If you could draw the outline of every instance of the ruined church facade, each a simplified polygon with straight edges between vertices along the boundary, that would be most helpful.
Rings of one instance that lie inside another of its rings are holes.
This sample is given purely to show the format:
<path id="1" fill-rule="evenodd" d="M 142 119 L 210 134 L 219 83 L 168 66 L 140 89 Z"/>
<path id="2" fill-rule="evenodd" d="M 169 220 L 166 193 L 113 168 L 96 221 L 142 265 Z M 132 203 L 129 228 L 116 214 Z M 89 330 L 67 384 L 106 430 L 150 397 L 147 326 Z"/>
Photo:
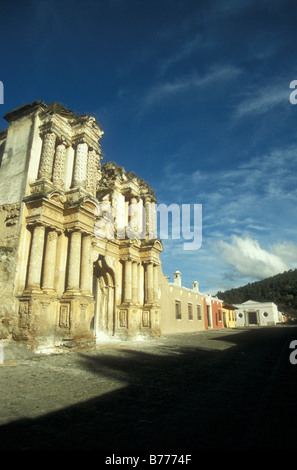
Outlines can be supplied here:
<path id="1" fill-rule="evenodd" d="M 159 279 L 162 274 L 159 256 L 162 250 L 161 241 L 156 237 L 155 194 L 146 182 L 112 163 L 102 163 L 101 139 L 103 132 L 93 117 L 76 115 L 62 106 L 37 101 L 12 111 L 4 117 L 8 123 L 8 129 L 0 132 L 0 280 L 0 339 L 19 341 L 37 350 L 93 345 L 103 337 L 133 338 L 138 335 L 148 336 L 160 333 L 160 296 Z"/>

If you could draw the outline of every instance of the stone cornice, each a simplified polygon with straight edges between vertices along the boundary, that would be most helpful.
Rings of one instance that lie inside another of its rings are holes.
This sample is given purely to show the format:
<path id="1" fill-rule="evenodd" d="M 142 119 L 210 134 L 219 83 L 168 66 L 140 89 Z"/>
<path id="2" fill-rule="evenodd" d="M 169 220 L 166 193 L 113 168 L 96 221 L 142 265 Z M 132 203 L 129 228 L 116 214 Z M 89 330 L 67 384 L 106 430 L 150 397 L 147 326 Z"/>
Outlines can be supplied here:
<path id="1" fill-rule="evenodd" d="M 5 120 L 10 123 L 22 117 L 30 114 L 33 113 L 45 110 L 47 106 L 43 101 L 35 101 L 30 104 L 26 104 L 7 113 L 4 117 Z"/>
<path id="2" fill-rule="evenodd" d="M 45 117 L 40 116 L 42 119 L 42 123 L 39 129 L 40 136 L 45 133 L 50 132 L 55 133 L 57 137 L 59 142 L 63 143 L 67 146 L 71 144 L 71 127 L 65 118 L 58 115 L 45 115 Z"/>

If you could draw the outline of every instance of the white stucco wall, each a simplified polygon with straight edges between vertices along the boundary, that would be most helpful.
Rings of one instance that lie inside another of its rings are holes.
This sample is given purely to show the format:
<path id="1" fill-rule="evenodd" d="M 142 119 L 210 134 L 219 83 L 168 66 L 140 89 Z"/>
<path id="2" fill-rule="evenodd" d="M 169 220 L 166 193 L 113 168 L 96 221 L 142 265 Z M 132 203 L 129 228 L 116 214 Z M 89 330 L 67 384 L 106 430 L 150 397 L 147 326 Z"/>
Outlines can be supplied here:
<path id="1" fill-rule="evenodd" d="M 0 204 L 10 204 L 20 202 L 27 191 L 27 185 L 35 180 L 37 175 L 42 142 L 36 129 L 39 124 L 38 119 L 34 114 L 22 117 L 18 120 L 11 122 L 9 127 L 0 170 Z"/>
<path id="2" fill-rule="evenodd" d="M 281 317 L 277 307 L 273 302 L 262 302 L 248 301 L 242 304 L 234 304 L 238 309 L 236 312 L 236 326 L 250 326 L 249 319 L 249 312 L 256 312 L 257 318 L 257 324 L 260 326 L 266 326 L 273 325 L 281 321 Z"/>

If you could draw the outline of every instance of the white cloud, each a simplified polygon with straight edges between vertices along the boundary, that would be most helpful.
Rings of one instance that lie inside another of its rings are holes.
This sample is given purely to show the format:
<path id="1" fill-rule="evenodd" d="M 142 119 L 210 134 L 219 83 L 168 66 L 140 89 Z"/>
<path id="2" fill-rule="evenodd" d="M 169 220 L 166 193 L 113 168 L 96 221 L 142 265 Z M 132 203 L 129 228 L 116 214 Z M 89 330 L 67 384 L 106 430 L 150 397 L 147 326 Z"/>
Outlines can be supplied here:
<path id="1" fill-rule="evenodd" d="M 179 93 L 190 91 L 208 86 L 216 82 L 223 80 L 227 81 L 237 77 L 241 73 L 241 69 L 232 65 L 228 66 L 216 66 L 210 69 L 205 75 L 201 76 L 195 74 L 190 76 L 180 78 L 173 81 L 168 81 L 159 83 L 149 89 L 142 99 L 141 112 L 167 98 L 178 94 Z M 193 99 L 192 95 L 190 99 Z"/>
<path id="2" fill-rule="evenodd" d="M 266 113 L 275 107 L 281 104 L 288 104 L 289 100 L 288 84 L 285 82 L 278 85 L 269 86 L 265 86 L 262 88 L 249 93 L 247 98 L 240 102 L 235 111 L 233 115 L 234 118 L 241 118 L 252 115 L 258 114 L 262 114 Z"/>
<path id="3" fill-rule="evenodd" d="M 214 226 L 223 226 L 225 231 L 246 230 L 268 231 L 279 234 L 290 227 L 296 227 L 297 186 L 295 177 L 297 168 L 296 149 L 294 146 L 289 148 L 277 149 L 267 154 L 255 156 L 244 164 L 240 164 L 232 170 L 221 169 L 209 171 L 200 170 L 188 172 L 178 164 L 172 163 L 165 167 L 160 184 L 160 194 L 174 202 L 185 202 L 200 203 L 204 205 L 203 226 L 212 230 Z M 174 159 L 182 162 L 182 155 L 178 159 Z M 166 188 L 165 193 L 161 188 Z"/>
<path id="4" fill-rule="evenodd" d="M 273 252 L 262 249 L 257 240 L 254 240 L 250 238 L 243 238 L 233 235 L 231 237 L 231 243 L 229 243 L 222 241 L 217 242 L 215 250 L 221 259 L 227 264 L 234 267 L 240 274 L 256 278 L 263 279 L 285 271 L 291 268 L 288 262 L 290 257 L 288 255 L 286 261 L 281 257 L 281 246 L 278 252 L 276 245 Z M 297 253 L 297 247 L 294 245 L 295 252 Z"/>
<path id="5" fill-rule="evenodd" d="M 179 47 L 175 53 L 165 59 L 162 63 L 160 67 L 161 71 L 161 74 L 164 74 L 168 68 L 190 57 L 197 49 L 208 46 L 201 34 L 198 34 L 190 40 L 186 41 Z"/>
<path id="6" fill-rule="evenodd" d="M 288 265 L 292 268 L 294 267 L 297 261 L 297 246 L 292 242 L 285 242 L 281 243 L 273 244 L 272 249 L 273 253 L 280 258 Z"/>
<path id="7" fill-rule="evenodd" d="M 202 228 L 202 247 L 193 258 L 197 267 L 193 267 L 188 261 L 192 258 L 187 258 L 188 270 L 204 286 L 207 275 L 215 287 L 211 287 L 212 292 L 226 289 L 271 276 L 297 267 L 296 209 L 297 201 L 297 193 L 296 172 L 297 168 L 296 149 L 293 145 L 254 156 L 244 163 L 240 163 L 232 169 L 213 169 L 209 171 L 200 168 L 191 172 L 175 161 L 182 162 L 182 154 L 178 158 L 172 158 L 171 164 L 165 167 L 161 177 L 159 191 L 169 203 L 178 202 L 201 203 L 203 207 Z M 204 261 L 203 252 L 209 254 L 211 261 Z M 184 258 L 174 253 L 173 260 Z M 170 262 L 170 256 L 166 258 L 166 263 Z"/>

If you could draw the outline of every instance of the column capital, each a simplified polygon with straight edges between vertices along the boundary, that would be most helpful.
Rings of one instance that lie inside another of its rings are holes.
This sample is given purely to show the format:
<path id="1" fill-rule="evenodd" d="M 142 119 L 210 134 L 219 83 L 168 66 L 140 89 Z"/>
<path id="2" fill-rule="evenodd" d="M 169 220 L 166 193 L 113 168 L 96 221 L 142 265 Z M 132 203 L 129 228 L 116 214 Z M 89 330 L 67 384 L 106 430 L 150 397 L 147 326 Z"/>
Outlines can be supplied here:
<path id="1" fill-rule="evenodd" d="M 79 227 L 75 226 L 71 227 L 67 227 L 65 231 L 65 233 L 70 235 L 70 237 L 73 233 L 77 232 L 80 232 L 82 236 L 83 234 L 83 233 Z"/>
<path id="2" fill-rule="evenodd" d="M 57 138 L 58 134 L 56 131 L 57 130 L 51 121 L 40 126 L 39 130 L 39 134 L 42 139 L 48 134 L 54 134 Z"/>
<path id="3" fill-rule="evenodd" d="M 67 147 L 71 146 L 71 141 L 70 137 L 67 136 L 63 134 L 57 134 L 57 145 L 64 145 L 67 149 Z"/>
<path id="4" fill-rule="evenodd" d="M 87 132 L 82 132 L 72 137 L 72 145 L 75 149 L 80 144 L 85 144 L 88 146 L 88 150 L 95 150 L 99 155 L 101 154 L 101 150 L 99 142 L 91 135 Z"/>
<path id="5" fill-rule="evenodd" d="M 142 260 L 142 264 L 146 266 L 149 265 L 154 265 L 155 263 L 155 261 L 153 260 Z"/>
<path id="6" fill-rule="evenodd" d="M 58 232 L 53 228 L 54 229 L 50 229 L 48 232 L 48 239 L 52 241 L 52 240 L 56 240 L 58 236 Z"/>
<path id="7" fill-rule="evenodd" d="M 35 230 L 41 232 L 45 233 L 46 225 L 39 221 L 29 221 L 27 224 L 27 228 L 32 234 L 32 236 L 35 231 Z"/>
<path id="8" fill-rule="evenodd" d="M 59 104 L 55 107 L 50 108 L 41 113 L 40 117 L 42 122 L 39 128 L 39 131 L 41 135 L 45 132 L 54 132 L 59 138 L 64 137 L 70 142 L 71 136 L 71 126 L 66 115 L 62 116 L 59 112 Z"/>

